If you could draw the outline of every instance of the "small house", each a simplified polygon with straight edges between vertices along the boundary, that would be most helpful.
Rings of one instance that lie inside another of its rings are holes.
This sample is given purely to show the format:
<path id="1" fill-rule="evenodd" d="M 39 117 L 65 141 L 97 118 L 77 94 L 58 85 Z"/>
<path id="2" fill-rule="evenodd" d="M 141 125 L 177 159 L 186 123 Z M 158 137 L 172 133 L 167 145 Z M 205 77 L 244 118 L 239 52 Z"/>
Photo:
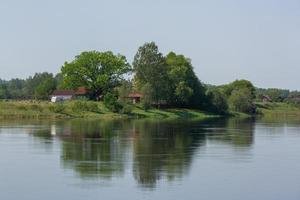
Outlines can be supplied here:
<path id="1" fill-rule="evenodd" d="M 261 98 L 264 103 L 271 102 L 272 102 L 272 100 L 270 96 L 266 95 L 262 95 L 262 97 Z"/>
<path id="2" fill-rule="evenodd" d="M 74 97 L 75 93 L 73 90 L 55 90 L 50 97 L 51 98 L 51 102 L 59 102 L 67 100 L 71 100 Z"/>
<path id="3" fill-rule="evenodd" d="M 140 102 L 143 95 L 139 93 L 130 93 L 128 96 L 129 99 L 131 99 L 133 104 L 135 104 Z"/>
<path id="4" fill-rule="evenodd" d="M 86 97 L 87 95 L 87 89 L 83 87 L 79 87 L 76 91 L 74 90 L 56 90 L 52 93 L 50 97 L 52 103 L 53 102 L 59 102 L 63 101 L 68 100 L 79 98 Z"/>
<path id="5" fill-rule="evenodd" d="M 78 91 L 75 91 L 75 97 L 78 98 L 83 98 L 87 97 L 88 90 L 84 87 L 80 87 L 76 90 Z"/>

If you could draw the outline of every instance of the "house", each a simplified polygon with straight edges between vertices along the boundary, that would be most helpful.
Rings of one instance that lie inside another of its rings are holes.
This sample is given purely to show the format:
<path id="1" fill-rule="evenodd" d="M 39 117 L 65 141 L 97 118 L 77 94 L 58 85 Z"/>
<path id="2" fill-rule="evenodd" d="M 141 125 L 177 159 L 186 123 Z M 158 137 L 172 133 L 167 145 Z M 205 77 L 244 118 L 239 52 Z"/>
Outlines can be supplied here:
<path id="1" fill-rule="evenodd" d="M 74 97 L 75 93 L 73 90 L 56 90 L 51 94 L 50 98 L 52 103 L 53 102 L 58 102 L 67 100 L 71 100 Z"/>
<path id="2" fill-rule="evenodd" d="M 270 96 L 266 95 L 262 95 L 261 97 L 262 101 L 266 103 L 267 102 L 272 102 L 272 100 Z"/>
<path id="3" fill-rule="evenodd" d="M 76 91 L 74 90 L 55 90 L 50 96 L 51 102 L 59 102 L 63 101 L 68 100 L 79 98 L 86 97 L 87 93 L 87 92 L 86 88 L 82 87 L 79 87 Z"/>
<path id="4" fill-rule="evenodd" d="M 133 104 L 139 103 L 140 102 L 142 97 L 143 97 L 143 95 L 139 93 L 130 93 L 128 96 L 129 99 L 131 99 Z"/>
<path id="5" fill-rule="evenodd" d="M 76 98 L 83 98 L 87 97 L 88 91 L 85 87 L 79 87 L 75 93 Z"/>

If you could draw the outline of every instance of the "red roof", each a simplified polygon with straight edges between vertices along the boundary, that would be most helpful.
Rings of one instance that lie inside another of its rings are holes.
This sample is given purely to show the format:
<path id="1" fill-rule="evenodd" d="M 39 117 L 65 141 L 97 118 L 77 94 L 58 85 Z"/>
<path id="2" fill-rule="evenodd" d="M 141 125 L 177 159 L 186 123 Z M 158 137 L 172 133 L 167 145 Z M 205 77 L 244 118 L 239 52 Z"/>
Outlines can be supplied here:
<path id="1" fill-rule="evenodd" d="M 55 90 L 52 94 L 52 96 L 67 96 L 82 95 L 86 95 L 87 93 L 87 91 L 85 87 L 80 87 L 76 90 L 78 91 L 70 90 Z"/>
<path id="2" fill-rule="evenodd" d="M 84 87 L 79 87 L 75 93 L 77 95 L 86 95 L 87 93 L 87 89 Z"/>
<path id="3" fill-rule="evenodd" d="M 52 94 L 52 96 L 72 96 L 76 93 L 72 90 L 55 90 Z"/>
<path id="4" fill-rule="evenodd" d="M 128 96 L 128 97 L 133 98 L 141 98 L 143 95 L 140 93 L 130 93 Z"/>

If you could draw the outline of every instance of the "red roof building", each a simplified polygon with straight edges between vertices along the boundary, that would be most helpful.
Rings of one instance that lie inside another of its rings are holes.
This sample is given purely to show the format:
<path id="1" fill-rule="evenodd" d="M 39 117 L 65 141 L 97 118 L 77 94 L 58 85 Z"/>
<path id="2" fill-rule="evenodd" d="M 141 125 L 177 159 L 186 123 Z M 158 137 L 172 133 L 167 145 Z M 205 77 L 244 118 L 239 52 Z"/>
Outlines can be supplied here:
<path id="1" fill-rule="evenodd" d="M 132 103 L 135 104 L 140 102 L 142 97 L 144 96 L 140 93 L 130 93 L 128 96 L 129 99 L 132 99 Z"/>
<path id="2" fill-rule="evenodd" d="M 79 96 L 83 96 L 87 95 L 88 92 L 86 88 L 84 87 L 79 87 L 75 93 L 75 95 Z"/>
<path id="3" fill-rule="evenodd" d="M 65 100 L 70 100 L 77 97 L 83 97 L 87 95 L 87 91 L 85 87 L 79 87 L 76 91 L 72 90 L 55 90 L 50 96 L 52 102 L 64 101 Z"/>

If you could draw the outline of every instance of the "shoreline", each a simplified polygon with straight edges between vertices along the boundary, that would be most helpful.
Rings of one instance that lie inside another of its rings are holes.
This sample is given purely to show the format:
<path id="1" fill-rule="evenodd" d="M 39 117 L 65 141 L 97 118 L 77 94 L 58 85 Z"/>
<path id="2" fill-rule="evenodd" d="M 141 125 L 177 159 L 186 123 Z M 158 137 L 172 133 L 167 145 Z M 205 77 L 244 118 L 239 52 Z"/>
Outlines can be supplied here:
<path id="1" fill-rule="evenodd" d="M 19 101 L 13 100 L 11 101 L 0 101 L 0 120 L 3 119 L 102 119 L 100 120 L 109 119 L 200 119 L 223 118 L 237 117 L 242 118 L 253 117 L 268 116 L 272 115 L 276 116 L 289 116 L 300 117 L 300 108 L 284 103 L 265 103 L 267 104 L 257 103 L 257 114 L 251 115 L 244 113 L 232 112 L 226 115 L 220 115 L 199 110 L 193 109 L 178 108 L 158 109 L 150 109 L 146 111 L 137 105 L 132 105 L 132 112 L 127 114 L 118 113 L 114 113 L 105 108 L 102 102 L 96 102 L 97 108 L 89 109 L 88 107 L 84 109 L 78 108 L 74 108 L 75 101 L 64 102 L 63 104 L 53 104 L 47 101 Z M 62 105 L 65 107 L 63 108 L 58 108 Z"/>
<path id="2" fill-rule="evenodd" d="M 97 107 L 90 108 L 88 107 L 83 109 L 78 107 L 74 106 L 76 101 L 71 101 L 60 104 L 54 104 L 47 101 L 14 101 L 0 101 L 0 119 L 103 119 L 101 120 L 108 119 L 202 119 L 217 118 L 224 117 L 223 115 L 219 115 L 199 110 L 193 109 L 176 108 L 162 109 L 150 109 L 146 111 L 136 105 L 132 105 L 132 109 L 131 113 L 126 114 L 122 113 L 114 113 L 110 111 L 104 106 L 102 102 L 98 102 L 96 103 Z M 91 103 L 95 104 L 95 102 Z"/>

